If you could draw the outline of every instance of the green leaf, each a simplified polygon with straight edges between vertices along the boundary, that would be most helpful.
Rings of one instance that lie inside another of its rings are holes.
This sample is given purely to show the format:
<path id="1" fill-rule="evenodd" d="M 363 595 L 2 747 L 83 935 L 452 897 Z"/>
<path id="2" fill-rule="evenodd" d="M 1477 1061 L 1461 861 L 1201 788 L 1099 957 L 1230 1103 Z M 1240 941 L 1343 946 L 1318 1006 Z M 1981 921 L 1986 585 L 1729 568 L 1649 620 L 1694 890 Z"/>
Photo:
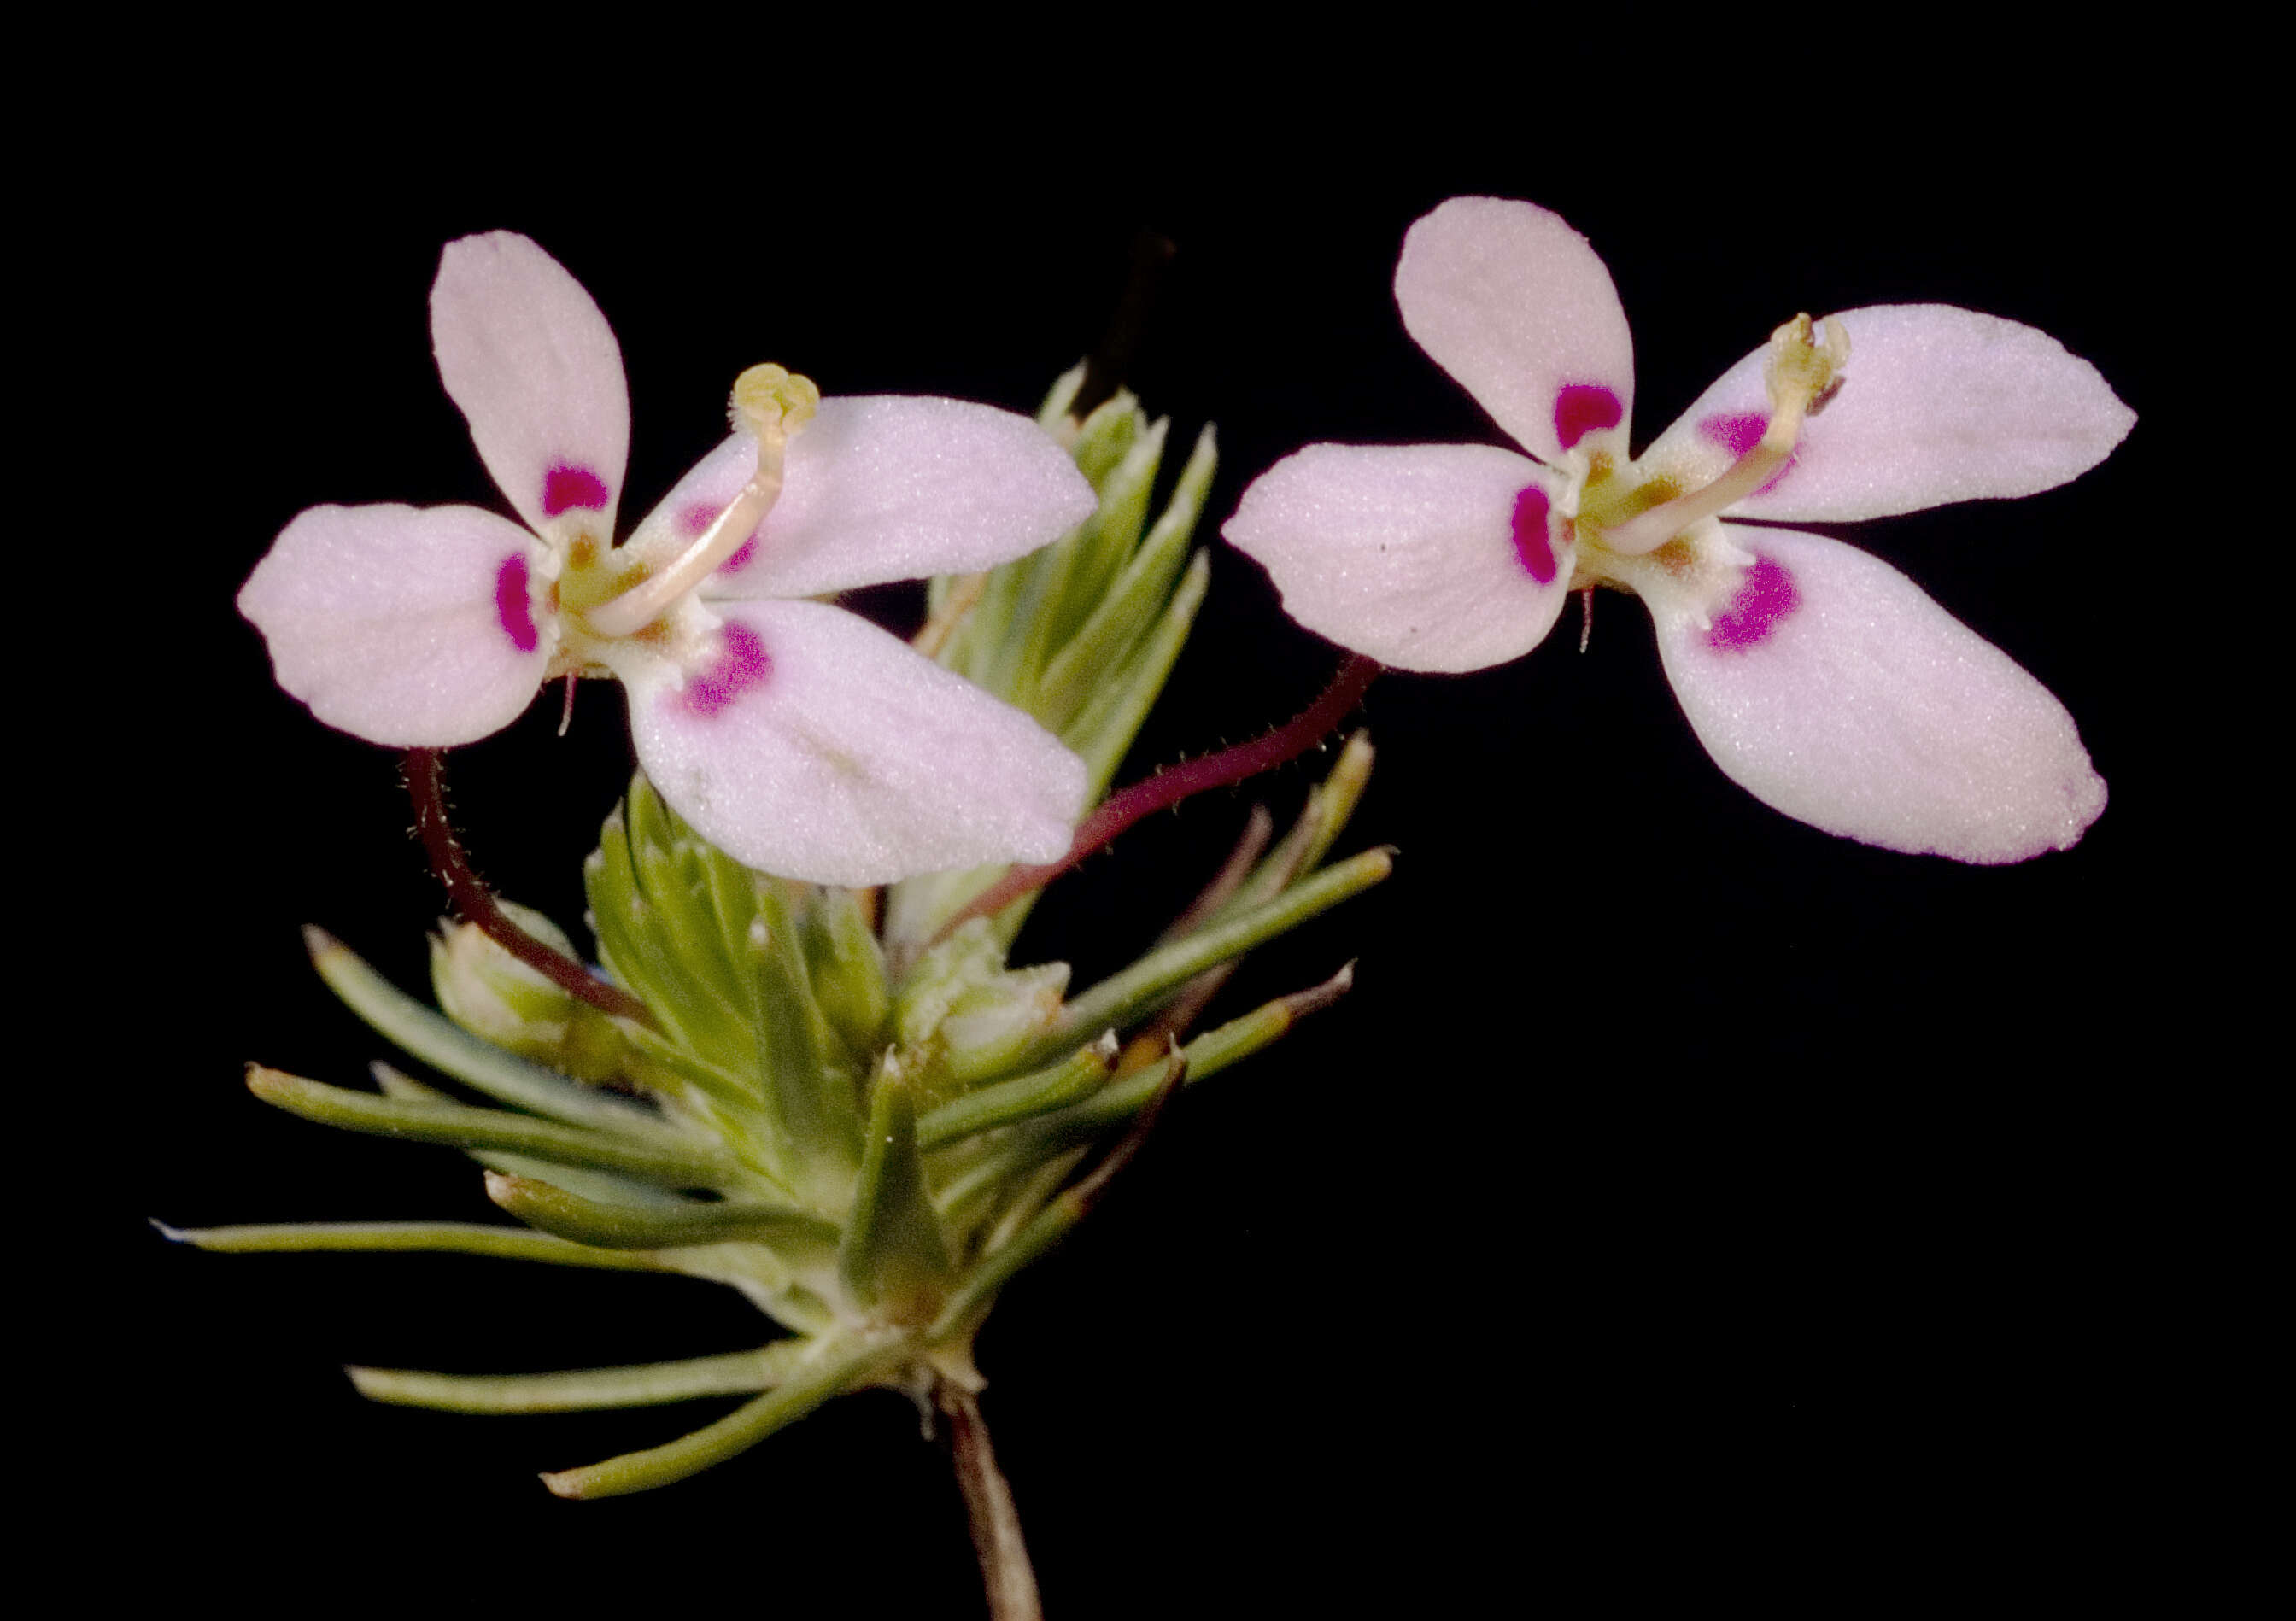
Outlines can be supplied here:
<path id="1" fill-rule="evenodd" d="M 502 1209 L 530 1225 L 575 1242 L 613 1249 L 660 1250 L 720 1242 L 763 1242 L 780 1249 L 794 1262 L 824 1259 L 834 1251 L 840 1235 L 838 1227 L 793 1207 L 756 1200 L 688 1201 L 675 1210 L 611 1204 L 585 1198 L 545 1180 L 490 1172 L 486 1179 L 488 1197 Z"/>
<path id="2" fill-rule="evenodd" d="M 651 1110 L 580 1085 L 483 1041 L 397 988 L 344 945 L 319 929 L 307 927 L 304 937 L 315 968 L 326 985 L 362 1019 L 404 1051 L 449 1077 L 504 1102 L 556 1120 L 643 1135 L 663 1132 L 662 1122 Z"/>
<path id="3" fill-rule="evenodd" d="M 843 1046 L 847 1059 L 867 1071 L 885 1042 L 890 1003 L 884 954 L 857 892 L 831 886 L 816 892 L 800 926 L 816 999 L 824 1016 Z"/>
<path id="4" fill-rule="evenodd" d="M 829 1061 L 833 1037 L 813 995 L 803 944 L 784 886 L 769 880 L 751 886 L 755 906 L 742 939 L 742 971 L 752 998 L 750 1025 L 773 1131 L 770 1150 L 784 1168 L 784 1179 L 813 1200 L 832 1203 L 842 1198 L 861 1159 L 861 1123 L 854 1076 Z"/>
<path id="5" fill-rule="evenodd" d="M 613 1134 L 490 1109 L 390 1099 L 336 1087 L 258 1066 L 250 1066 L 248 1086 L 259 1099 L 307 1118 L 367 1134 L 475 1149 L 500 1149 L 549 1160 L 611 1171 L 672 1187 L 742 1187 L 751 1180 L 733 1158 L 718 1146 L 695 1140 Z"/>
<path id="6" fill-rule="evenodd" d="M 1037 684 L 1033 711 L 1048 728 L 1062 733 L 1083 708 L 1109 671 L 1119 668 L 1167 605 L 1188 553 L 1188 546 L 1217 463 L 1212 429 L 1205 428 L 1165 510 L 1149 537 L 1100 594 L 1086 619 L 1047 664 Z"/>
<path id="7" fill-rule="evenodd" d="M 647 1256 L 599 1249 L 523 1228 L 449 1222 L 391 1222 L 239 1225 L 181 1230 L 154 1222 L 155 1228 L 170 1240 L 223 1254 L 338 1252 L 455 1254 L 529 1261 L 594 1269 L 659 1272 L 669 1269 Z"/>
<path id="8" fill-rule="evenodd" d="M 1105 1036 L 1046 1068 L 978 1089 L 932 1109 L 918 1118 L 916 1132 L 920 1147 L 928 1152 L 964 1137 L 1064 1107 L 1091 1094 L 1108 1081 L 1119 1052 L 1113 1036 Z"/>
<path id="9" fill-rule="evenodd" d="M 1121 1029 L 1194 975 L 1279 935 L 1383 880 L 1392 870 L 1392 851 L 1376 847 L 1324 870 L 1281 896 L 1152 953 L 1069 1002 L 1055 1027 L 1030 1050 L 1026 1061 L 1045 1061 L 1067 1045 L 1110 1027 Z"/>
<path id="10" fill-rule="evenodd" d="M 908 1083 L 888 1065 L 874 1084 L 865 1152 L 840 1258 L 840 1273 L 853 1300 L 897 1321 L 913 1320 L 931 1310 L 947 1281 L 950 1265 L 946 1240 L 928 1195 Z"/>
<path id="11" fill-rule="evenodd" d="M 543 1481 L 554 1494 L 566 1498 L 588 1499 L 623 1494 L 673 1483 L 739 1454 L 835 1396 L 874 1383 L 907 1355 L 911 1342 L 905 1337 L 885 1335 L 816 1341 L 808 1359 L 785 1373 L 785 1383 L 755 1398 L 726 1418 L 665 1445 L 607 1460 L 584 1468 L 544 1474 Z"/>
<path id="12" fill-rule="evenodd" d="M 1060 731 L 1062 741 L 1086 761 L 1088 775 L 1087 803 L 1095 803 L 1104 793 L 1117 768 L 1160 693 L 1185 641 L 1208 586 L 1210 566 L 1206 553 L 1196 553 L 1152 629 L 1121 670 L 1106 679 L 1076 718 Z"/>
<path id="13" fill-rule="evenodd" d="M 811 1348 L 809 1340 L 791 1337 L 757 1349 L 719 1355 L 644 1364 L 543 1373 L 477 1376 L 357 1366 L 345 1368 L 359 1394 L 381 1404 L 471 1413 L 505 1414 L 570 1412 L 655 1405 L 710 1396 L 750 1394 L 775 1388 L 802 1365 Z"/>

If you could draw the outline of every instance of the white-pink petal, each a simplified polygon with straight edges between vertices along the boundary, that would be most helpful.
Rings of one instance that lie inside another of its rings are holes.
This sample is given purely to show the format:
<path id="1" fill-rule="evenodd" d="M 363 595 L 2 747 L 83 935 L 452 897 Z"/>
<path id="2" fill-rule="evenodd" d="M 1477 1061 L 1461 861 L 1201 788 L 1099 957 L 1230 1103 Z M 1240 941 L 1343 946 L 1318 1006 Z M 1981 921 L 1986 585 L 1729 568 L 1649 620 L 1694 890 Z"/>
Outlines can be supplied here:
<path id="1" fill-rule="evenodd" d="M 542 594 L 545 551 L 531 534 L 497 515 L 471 507 L 416 508 L 393 504 L 308 509 L 289 523 L 238 594 L 238 608 L 264 634 L 280 684 L 327 724 L 376 742 L 402 747 L 456 745 L 487 736 L 515 718 L 536 695 L 557 638 L 557 622 Z"/>
<path id="2" fill-rule="evenodd" d="M 1630 422 L 1634 377 L 1631 335 L 1611 278 L 1589 243 L 1557 215 L 1527 202 L 1470 196 L 1450 200 L 1415 223 L 1407 233 L 1395 275 L 1395 293 L 1406 328 L 1421 347 L 1470 392 L 1500 426 L 1536 456 L 1555 463 L 1566 450 L 1606 448 L 1622 457 Z"/>
<path id="3" fill-rule="evenodd" d="M 759 528 L 704 588 L 704 596 L 745 599 L 815 595 L 860 585 L 987 569 L 1050 544 L 1091 515 L 1098 503 L 1091 487 L 1062 448 L 1029 418 L 988 406 L 946 398 L 882 396 L 829 398 L 788 443 L 782 493 Z M 755 440 L 736 433 L 693 470 L 645 521 L 630 544 L 650 556 L 672 548 L 663 537 L 697 537 L 755 471 Z"/>
<path id="4" fill-rule="evenodd" d="M 1850 341 L 1849 361 L 1837 390 L 1805 424 L 1792 463 L 1763 489 L 1731 508 L 1734 516 L 1796 521 L 1850 521 L 1972 499 L 2019 497 L 2065 483 L 2105 459 L 2136 420 L 2093 366 L 2044 332 L 2013 321 L 1945 305 L 1899 305 L 1852 309 L 1839 315 Z M 1646 451 L 1637 465 L 1695 487 L 1717 475 L 1759 436 L 1769 410 L 1763 378 L 1767 345 L 1735 364 Z"/>
<path id="5" fill-rule="evenodd" d="M 1222 531 L 1226 539 L 1267 569 L 1294 620 L 1341 644 L 1398 668 L 1439 672 L 1464 672 L 1508 661 L 1537 646 L 1554 623 L 1568 595 L 1573 553 L 1569 527 L 1554 511 L 1556 475 L 1527 458 L 1489 446 L 1357 446 L 1316 445 L 1286 457 L 1252 484 Z"/>
<path id="6" fill-rule="evenodd" d="M 708 840 L 750 866 L 811 882 L 873 885 L 923 872 L 999 862 L 1047 863 L 1066 852 L 1086 789 L 1084 765 L 1038 725 L 856 616 L 820 603 L 795 601 L 718 603 L 722 625 L 709 659 L 678 683 L 668 665 L 646 664 L 623 670 L 638 757 L 663 798 Z"/>
<path id="7" fill-rule="evenodd" d="M 578 527 L 602 540 L 610 539 L 628 453 L 629 408 L 620 349 L 604 316 L 582 286 L 540 247 L 521 234 L 500 232 L 459 239 L 445 247 L 430 299 L 432 339 L 444 387 L 467 420 L 477 449 L 497 485 L 529 526 L 545 535 Z"/>
<path id="8" fill-rule="evenodd" d="M 1693 728 L 1722 770 L 1767 804 L 1827 831 L 1889 848 L 1980 864 L 2010 863 L 2073 845 L 2102 812 L 2107 794 L 2063 706 L 2008 657 L 1961 625 L 1894 568 L 1855 548 L 1805 532 L 1724 525 L 1729 538 L 1758 557 L 1734 599 L 1701 621 L 1691 604 L 1651 600 L 1663 665 Z"/>

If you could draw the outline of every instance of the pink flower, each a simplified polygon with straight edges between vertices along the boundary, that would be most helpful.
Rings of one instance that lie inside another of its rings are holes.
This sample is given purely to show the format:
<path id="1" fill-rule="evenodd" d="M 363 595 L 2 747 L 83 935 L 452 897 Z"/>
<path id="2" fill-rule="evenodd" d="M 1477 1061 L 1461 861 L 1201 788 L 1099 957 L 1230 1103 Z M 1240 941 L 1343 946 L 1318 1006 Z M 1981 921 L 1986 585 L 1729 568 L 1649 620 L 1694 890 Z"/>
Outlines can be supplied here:
<path id="1" fill-rule="evenodd" d="M 1586 242 L 1555 214 L 1521 201 L 1467 197 L 1445 202 L 1407 233 L 1394 285 L 1406 330 L 1529 454 L 1485 446 L 1307 446 L 1250 487 L 1224 535 L 1269 570 L 1295 619 L 1346 646 L 1405 669 L 1464 672 L 1521 656 L 1547 635 L 1571 591 L 1602 584 L 1636 592 L 1652 613 L 1664 667 L 1693 728 L 1722 770 L 1767 804 L 1825 831 L 1890 848 L 1988 864 L 2073 845 L 2103 810 L 2106 793 L 2063 707 L 2005 655 L 1964 627 L 1893 568 L 1852 547 L 1775 522 L 1858 520 L 1959 501 L 2026 495 L 2065 482 L 2103 460 L 2136 420 L 2093 367 L 2033 328 L 1944 305 L 1880 306 L 1790 323 L 1714 384 L 1637 458 L 1628 457 L 1634 371 L 1629 332 L 1608 272 Z"/>
<path id="2" fill-rule="evenodd" d="M 627 460 L 629 411 L 619 345 L 594 300 L 562 266 L 526 237 L 502 232 L 449 243 L 431 293 L 431 328 L 441 378 L 521 525 L 475 507 L 317 506 L 291 521 L 241 591 L 238 606 L 266 636 L 279 683 L 327 724 L 385 745 L 445 746 L 471 741 L 507 725 L 555 675 L 613 674 L 627 685 L 637 756 L 661 795 L 704 836 L 747 864 L 803 880 L 858 885 L 988 862 L 1047 862 L 1066 851 L 1086 786 L 1082 764 L 1038 725 L 852 614 L 806 598 L 865 584 L 987 568 L 1053 542 L 1095 509 L 1094 492 L 1059 447 L 1024 416 L 954 400 L 887 397 L 819 399 L 808 383 L 768 366 L 745 374 L 735 393 L 736 431 L 684 479 L 619 549 L 611 543 Z"/>

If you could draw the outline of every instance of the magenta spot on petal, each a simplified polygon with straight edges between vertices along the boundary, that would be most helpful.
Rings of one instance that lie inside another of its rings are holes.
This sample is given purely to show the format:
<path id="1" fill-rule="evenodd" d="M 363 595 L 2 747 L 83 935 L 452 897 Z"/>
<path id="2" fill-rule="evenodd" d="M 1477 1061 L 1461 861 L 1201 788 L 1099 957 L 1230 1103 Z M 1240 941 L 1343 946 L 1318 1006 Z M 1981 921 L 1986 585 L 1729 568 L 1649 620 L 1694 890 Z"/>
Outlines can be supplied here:
<path id="1" fill-rule="evenodd" d="M 1623 408 L 1619 395 L 1602 384 L 1566 384 L 1559 390 L 1554 405 L 1554 423 L 1557 437 L 1563 449 L 1572 448 L 1587 433 L 1617 427 L 1623 419 Z"/>
<path id="2" fill-rule="evenodd" d="M 1759 444 L 1768 424 L 1767 417 L 1758 412 L 1718 413 L 1700 420 L 1697 429 L 1709 439 L 1728 450 L 1734 457 L 1743 457 Z M 1798 461 L 1798 453 L 1754 494 L 1766 494 L 1775 488 Z"/>
<path id="3" fill-rule="evenodd" d="M 545 517 L 554 517 L 570 509 L 603 510 L 608 504 L 609 492 L 605 482 L 589 468 L 562 463 L 552 467 L 545 475 L 542 503 Z"/>
<path id="4" fill-rule="evenodd" d="M 514 647 L 521 653 L 533 652 L 540 642 L 532 614 L 529 563 L 524 556 L 514 554 L 502 561 L 496 576 L 495 599 L 498 622 Z"/>
<path id="5" fill-rule="evenodd" d="M 758 539 L 754 535 L 737 549 L 718 567 L 718 573 L 729 573 L 738 570 L 749 563 L 755 555 L 758 545 Z"/>
<path id="6" fill-rule="evenodd" d="M 1729 451 L 1734 456 L 1743 456 L 1758 444 L 1767 424 L 1767 418 L 1759 412 L 1731 412 L 1716 413 L 1702 419 L 1697 427 L 1703 435 Z"/>
<path id="7" fill-rule="evenodd" d="M 704 501 L 688 503 L 678 514 L 677 522 L 682 532 L 689 537 L 698 537 L 708 528 L 723 509 L 718 505 Z"/>
<path id="8" fill-rule="evenodd" d="M 1769 638 L 1777 626 L 1800 606 L 1801 600 L 1791 573 L 1781 564 L 1767 556 L 1758 556 L 1728 608 L 1716 618 L 1705 635 L 1709 647 L 1724 651 L 1746 651 L 1760 645 Z"/>
<path id="9" fill-rule="evenodd" d="M 745 626 L 729 621 L 722 628 L 722 650 L 711 663 L 690 677 L 679 698 L 688 711 L 705 716 L 718 716 L 744 692 L 764 683 L 771 673 L 771 660 L 758 635 Z"/>
<path id="10" fill-rule="evenodd" d="M 1512 518 L 1512 532 L 1514 549 L 1524 569 L 1541 585 L 1551 583 L 1559 572 L 1549 534 L 1549 500 L 1544 489 L 1534 486 L 1523 488 L 1516 498 Z"/>

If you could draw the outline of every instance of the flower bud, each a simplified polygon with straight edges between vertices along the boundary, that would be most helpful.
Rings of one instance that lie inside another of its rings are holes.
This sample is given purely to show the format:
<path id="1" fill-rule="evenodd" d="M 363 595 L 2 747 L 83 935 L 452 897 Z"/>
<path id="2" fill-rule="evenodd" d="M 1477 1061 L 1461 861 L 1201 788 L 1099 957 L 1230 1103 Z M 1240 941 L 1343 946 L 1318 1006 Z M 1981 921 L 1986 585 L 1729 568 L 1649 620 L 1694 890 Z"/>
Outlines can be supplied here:
<path id="1" fill-rule="evenodd" d="M 618 1078 L 624 1069 L 625 1043 L 608 1016 L 575 997 L 515 957 L 473 923 L 449 921 L 430 942 L 432 984 L 440 1009 L 459 1026 L 484 1040 L 584 1081 L 599 1082 Z M 546 915 L 505 900 L 501 910 L 523 931 L 570 959 L 580 960 L 570 938 Z"/>

